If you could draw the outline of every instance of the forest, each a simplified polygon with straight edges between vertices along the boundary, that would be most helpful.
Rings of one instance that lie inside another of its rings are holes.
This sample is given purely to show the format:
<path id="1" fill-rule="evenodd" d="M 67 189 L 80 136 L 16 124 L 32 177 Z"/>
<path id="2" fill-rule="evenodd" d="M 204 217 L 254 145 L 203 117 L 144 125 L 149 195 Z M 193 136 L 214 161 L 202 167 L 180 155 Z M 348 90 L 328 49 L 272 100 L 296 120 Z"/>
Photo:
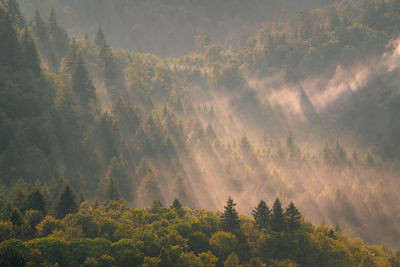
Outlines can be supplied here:
<path id="1" fill-rule="evenodd" d="M 55 1 L 0 0 L 0 266 L 342 266 L 400 266 L 400 121 L 400 0 L 323 1 L 319 0 L 275 1 L 177 1 L 95 1 Z"/>

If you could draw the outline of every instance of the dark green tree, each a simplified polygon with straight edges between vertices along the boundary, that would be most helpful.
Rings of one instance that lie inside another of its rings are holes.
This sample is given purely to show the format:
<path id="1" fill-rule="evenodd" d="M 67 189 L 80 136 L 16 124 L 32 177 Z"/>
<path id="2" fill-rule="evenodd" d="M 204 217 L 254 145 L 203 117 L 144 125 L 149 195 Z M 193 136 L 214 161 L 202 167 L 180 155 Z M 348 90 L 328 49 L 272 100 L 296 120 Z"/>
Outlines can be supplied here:
<path id="1" fill-rule="evenodd" d="M 226 207 L 225 205 L 224 208 L 224 212 L 222 216 L 222 227 L 224 231 L 232 232 L 233 233 L 240 229 L 240 222 L 239 220 L 238 213 L 235 208 L 236 204 L 230 196 L 229 196 Z"/>
<path id="2" fill-rule="evenodd" d="M 24 201 L 24 210 L 37 210 L 41 212 L 43 214 L 41 215 L 46 215 L 46 203 L 42 194 L 38 188 L 35 188 L 27 195 Z"/>
<path id="3" fill-rule="evenodd" d="M 171 207 L 171 208 L 176 209 L 181 209 L 182 207 L 182 205 L 178 199 L 175 199 L 172 204 Z"/>
<path id="4" fill-rule="evenodd" d="M 72 214 L 77 212 L 78 207 L 76 202 L 76 198 L 73 192 L 68 184 L 64 186 L 64 187 L 60 193 L 55 204 L 55 212 L 56 218 L 60 219 L 64 218 L 67 214 Z"/>
<path id="5" fill-rule="evenodd" d="M 31 37 L 28 30 L 25 30 L 22 44 L 22 48 L 24 65 L 25 68 L 31 71 L 36 75 L 40 74 L 41 69 L 40 66 L 40 61 L 38 53 L 35 45 L 34 42 Z"/>
<path id="6" fill-rule="evenodd" d="M 264 201 L 262 200 L 261 200 L 258 205 L 255 209 L 253 209 L 252 213 L 254 220 L 254 224 L 259 230 L 268 228 L 270 224 L 271 215 L 271 211 Z"/>
<path id="7" fill-rule="evenodd" d="M 88 68 L 87 70 L 86 64 L 83 58 L 79 52 L 72 71 L 72 89 L 73 91 L 79 99 L 82 105 L 87 106 L 92 99 L 95 99 L 96 95 L 95 88 L 92 82 L 89 77 Z"/>
<path id="8" fill-rule="evenodd" d="M 122 155 L 118 158 L 114 156 L 111 160 L 111 161 L 110 165 L 108 169 L 107 176 L 110 179 L 114 180 L 115 184 L 115 185 L 120 192 L 121 192 L 124 199 L 128 200 L 132 197 L 130 196 L 131 190 L 131 181 L 128 172 L 126 164 L 126 161 Z"/>
<path id="9" fill-rule="evenodd" d="M 95 37 L 95 43 L 98 47 L 102 47 L 105 42 L 106 42 L 105 37 L 103 31 L 101 27 L 99 27 Z"/>
<path id="10" fill-rule="evenodd" d="M 121 200 L 121 195 L 117 187 L 113 178 L 109 178 L 109 179 L 105 194 L 106 200 L 107 201 L 117 201 Z"/>
<path id="11" fill-rule="evenodd" d="M 301 213 L 298 210 L 293 203 L 294 202 L 290 202 L 290 203 L 286 209 L 284 215 L 286 223 L 286 228 L 288 232 L 292 234 L 293 233 L 297 231 L 300 227 L 302 219 Z"/>
<path id="12" fill-rule="evenodd" d="M 20 29 L 24 28 L 26 24 L 25 19 L 20 10 L 17 0 L 8 0 L 4 1 L 5 4 L 8 12 L 13 23 L 15 25 Z"/>
<path id="13" fill-rule="evenodd" d="M 78 56 L 78 53 L 76 43 L 74 38 L 73 38 L 69 46 L 66 56 L 62 59 L 60 69 L 60 73 L 64 75 L 65 76 L 70 77 L 72 73 L 73 68 Z"/>
<path id="14" fill-rule="evenodd" d="M 49 38 L 48 33 L 48 31 L 46 23 L 42 17 L 41 16 L 38 10 L 37 9 L 34 18 L 34 30 L 35 34 L 38 39 L 39 43 L 43 43 L 41 44 L 47 43 Z"/>
<path id="15" fill-rule="evenodd" d="M 280 232 L 284 231 L 285 227 L 285 222 L 283 212 L 279 198 L 276 198 L 276 199 L 273 205 L 272 212 L 273 212 L 272 215 L 270 224 L 271 230 L 276 232 Z"/>
<path id="16" fill-rule="evenodd" d="M 13 27 L 12 21 L 11 21 L 9 16 L 5 10 L 0 6 L 0 52 L 1 50 L 0 57 L 0 64 L 5 66 L 9 66 L 12 70 L 16 70 L 20 66 L 19 61 L 21 56 L 20 51 L 20 47 L 17 39 L 17 35 Z"/>

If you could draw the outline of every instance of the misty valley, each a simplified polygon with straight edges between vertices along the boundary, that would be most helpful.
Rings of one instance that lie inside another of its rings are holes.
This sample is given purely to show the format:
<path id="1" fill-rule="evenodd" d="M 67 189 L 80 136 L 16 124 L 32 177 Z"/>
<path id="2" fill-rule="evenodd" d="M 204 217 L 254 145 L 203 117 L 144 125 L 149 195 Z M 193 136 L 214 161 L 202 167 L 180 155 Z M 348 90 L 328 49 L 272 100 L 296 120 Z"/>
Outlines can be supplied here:
<path id="1" fill-rule="evenodd" d="M 97 0 L 0 0 L 0 266 L 259 266 L 284 267 L 307 266 L 400 266 L 400 0 L 191 0 L 130 0 L 101 1 Z"/>

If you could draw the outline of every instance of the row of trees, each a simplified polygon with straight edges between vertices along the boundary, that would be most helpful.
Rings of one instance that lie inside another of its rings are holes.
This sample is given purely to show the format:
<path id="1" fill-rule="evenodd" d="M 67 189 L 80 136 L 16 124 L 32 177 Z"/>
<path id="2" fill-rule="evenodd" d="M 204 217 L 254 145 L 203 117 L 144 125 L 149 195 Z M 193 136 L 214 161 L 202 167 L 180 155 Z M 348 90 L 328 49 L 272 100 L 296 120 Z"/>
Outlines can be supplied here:
<path id="1" fill-rule="evenodd" d="M 184 208 L 177 199 L 169 208 L 163 207 L 159 201 L 154 201 L 152 206 L 145 209 L 130 208 L 120 201 L 110 201 L 106 204 L 82 202 L 77 210 L 61 219 L 47 216 L 37 221 L 31 221 L 31 229 L 35 231 L 36 235 L 20 237 L 16 236 L 17 226 L 12 221 L 0 221 L 0 265 L 5 266 L 24 266 L 28 265 L 41 266 L 49 265 L 70 266 L 224 266 L 364 266 L 377 266 L 399 266 L 400 258 L 385 247 L 368 247 L 360 240 L 352 240 L 326 226 L 316 227 L 303 221 L 300 214 L 291 202 L 284 213 L 281 208 L 279 199 L 275 200 L 271 213 L 263 200 L 253 211 L 254 220 L 244 216 L 238 217 L 233 199 L 229 198 L 222 214 Z M 30 210 L 30 214 L 34 215 L 36 210 Z"/>

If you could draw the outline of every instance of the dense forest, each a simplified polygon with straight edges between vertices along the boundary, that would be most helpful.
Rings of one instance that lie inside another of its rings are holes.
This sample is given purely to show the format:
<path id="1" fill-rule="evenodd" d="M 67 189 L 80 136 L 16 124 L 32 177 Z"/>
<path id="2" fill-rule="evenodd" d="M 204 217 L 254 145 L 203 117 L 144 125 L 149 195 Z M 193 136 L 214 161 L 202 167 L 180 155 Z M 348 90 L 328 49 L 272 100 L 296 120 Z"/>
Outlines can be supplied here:
<path id="1" fill-rule="evenodd" d="M 111 7 L 109 1 L 99 1 L 98 6 L 88 1 L 32 1 L 0 0 L 0 266 L 240 266 L 400 266 L 399 254 L 391 251 L 400 249 L 400 148 L 400 95 L 398 78 L 400 70 L 400 0 L 321 1 L 120 1 Z"/>

